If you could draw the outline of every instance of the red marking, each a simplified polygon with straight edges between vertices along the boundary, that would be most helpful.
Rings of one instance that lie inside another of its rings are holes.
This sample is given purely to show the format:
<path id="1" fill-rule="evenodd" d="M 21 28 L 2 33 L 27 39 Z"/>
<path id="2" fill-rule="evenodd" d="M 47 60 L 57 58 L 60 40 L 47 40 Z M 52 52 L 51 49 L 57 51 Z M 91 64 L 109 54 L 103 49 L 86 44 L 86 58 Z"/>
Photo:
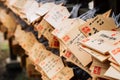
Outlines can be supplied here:
<path id="1" fill-rule="evenodd" d="M 114 45 L 118 45 L 120 42 L 120 41 L 116 42 L 115 41 Z"/>
<path id="2" fill-rule="evenodd" d="M 86 34 L 90 32 L 92 30 L 87 26 L 86 26 L 82 28 L 82 31 Z"/>
<path id="3" fill-rule="evenodd" d="M 63 37 L 63 40 L 66 42 L 71 38 L 67 35 Z"/>
<path id="4" fill-rule="evenodd" d="M 111 51 L 113 55 L 115 55 L 119 53 L 120 53 L 120 48 L 117 48 Z"/>
<path id="5" fill-rule="evenodd" d="M 96 74 L 100 75 L 101 71 L 101 67 L 97 66 L 95 66 L 94 69 L 93 73 Z"/>
<path id="6" fill-rule="evenodd" d="M 84 43 L 90 40 L 90 39 L 87 38 L 81 41 L 84 42 Z"/>
<path id="7" fill-rule="evenodd" d="M 54 41 L 54 46 L 59 47 L 59 42 L 58 41 Z"/>
<path id="8" fill-rule="evenodd" d="M 39 25 L 37 28 L 37 30 L 42 30 L 43 28 L 43 26 Z"/>
<path id="9" fill-rule="evenodd" d="M 72 54 L 70 51 L 67 51 L 65 55 L 68 59 Z"/>
<path id="10" fill-rule="evenodd" d="M 115 36 L 116 34 L 115 33 L 110 36 Z"/>

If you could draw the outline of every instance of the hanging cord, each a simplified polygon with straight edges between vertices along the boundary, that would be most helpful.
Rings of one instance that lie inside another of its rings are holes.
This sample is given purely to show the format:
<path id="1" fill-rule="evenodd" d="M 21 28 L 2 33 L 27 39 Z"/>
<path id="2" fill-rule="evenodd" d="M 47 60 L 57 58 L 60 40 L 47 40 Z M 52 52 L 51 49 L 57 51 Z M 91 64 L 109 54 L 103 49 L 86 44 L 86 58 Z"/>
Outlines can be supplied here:
<path id="1" fill-rule="evenodd" d="M 71 12 L 70 13 L 71 15 L 70 16 L 71 18 L 75 18 L 78 17 L 78 13 L 80 8 L 82 5 L 83 4 L 77 4 L 75 5 L 74 5 Z"/>
<path id="2" fill-rule="evenodd" d="M 79 18 L 86 21 L 86 20 L 94 17 L 96 12 L 100 9 L 98 8 L 94 8 L 90 10 L 89 10 L 78 17 Z"/>
<path id="3" fill-rule="evenodd" d="M 115 15 L 114 11 L 112 14 L 112 18 L 114 19 L 115 23 L 117 26 L 118 29 L 120 26 L 120 13 L 117 15 Z"/>

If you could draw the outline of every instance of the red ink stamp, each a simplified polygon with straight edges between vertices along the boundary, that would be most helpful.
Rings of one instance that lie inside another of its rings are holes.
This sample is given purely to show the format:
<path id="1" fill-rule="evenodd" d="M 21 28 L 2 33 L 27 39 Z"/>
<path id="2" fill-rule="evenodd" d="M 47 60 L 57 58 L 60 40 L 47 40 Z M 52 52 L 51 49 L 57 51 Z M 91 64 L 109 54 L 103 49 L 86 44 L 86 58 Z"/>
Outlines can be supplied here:
<path id="1" fill-rule="evenodd" d="M 67 51 L 65 55 L 68 59 L 70 57 L 72 53 L 69 51 Z"/>
<path id="2" fill-rule="evenodd" d="M 40 24 L 37 28 L 38 30 L 42 30 L 43 28 Z"/>
<path id="3" fill-rule="evenodd" d="M 97 66 L 95 66 L 94 69 L 93 73 L 99 75 L 100 75 L 101 71 L 101 67 Z"/>
<path id="4" fill-rule="evenodd" d="M 66 42 L 71 38 L 67 35 L 63 37 L 63 40 Z"/>
<path id="5" fill-rule="evenodd" d="M 119 53 L 120 53 L 120 48 L 117 48 L 111 51 L 113 55 L 115 55 Z"/>
<path id="6" fill-rule="evenodd" d="M 82 28 L 82 31 L 86 34 L 90 32 L 92 30 L 87 26 L 86 26 Z"/>
<path id="7" fill-rule="evenodd" d="M 85 38 L 87 39 L 83 39 L 82 42 L 84 42 L 84 43 L 90 40 L 89 38 Z"/>

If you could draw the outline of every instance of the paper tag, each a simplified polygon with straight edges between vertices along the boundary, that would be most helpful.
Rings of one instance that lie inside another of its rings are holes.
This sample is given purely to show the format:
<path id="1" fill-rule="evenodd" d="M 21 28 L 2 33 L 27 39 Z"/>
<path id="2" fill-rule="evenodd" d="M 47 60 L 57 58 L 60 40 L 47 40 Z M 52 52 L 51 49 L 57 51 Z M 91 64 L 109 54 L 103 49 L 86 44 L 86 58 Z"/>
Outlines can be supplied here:
<path id="1" fill-rule="evenodd" d="M 70 15 L 70 14 L 67 9 L 66 7 L 58 5 L 56 5 L 56 7 L 55 5 L 53 9 L 52 7 L 52 10 L 47 13 L 44 18 L 47 22 L 51 24 L 53 27 L 57 29 L 58 24 L 64 20 L 65 19 L 69 17 Z"/>
<path id="2" fill-rule="evenodd" d="M 58 48 L 59 46 L 59 42 L 55 36 L 50 33 L 54 30 L 52 26 L 47 22 L 43 19 L 40 23 L 41 24 L 37 24 L 39 25 L 35 28 L 37 28 L 39 37 L 42 35 L 47 39 L 48 39 L 49 42 L 49 46 L 53 48 Z"/>
<path id="3" fill-rule="evenodd" d="M 80 47 L 91 55 L 100 61 L 103 62 L 108 59 L 109 55 L 104 55 L 96 51 L 91 49 L 84 46 L 80 46 Z"/>
<path id="4" fill-rule="evenodd" d="M 64 67 L 58 74 L 54 76 L 51 80 L 70 80 L 74 75 L 72 68 L 66 67 Z"/>
<path id="5" fill-rule="evenodd" d="M 78 25 L 77 21 L 78 23 L 78 20 L 76 19 L 66 19 L 59 24 L 57 29 L 53 29 L 55 30 L 51 33 L 54 35 L 58 37 L 59 38 L 65 37 L 63 36 L 70 30 L 72 29 L 70 28 L 74 28 L 72 27 Z"/>
<path id="6" fill-rule="evenodd" d="M 94 58 L 93 57 L 93 62 L 91 66 L 90 65 L 91 75 L 94 76 L 104 78 L 104 74 L 107 70 L 109 67 L 109 62 L 105 62 L 103 63 Z"/>
<path id="7" fill-rule="evenodd" d="M 21 37 L 20 35 L 21 39 L 18 41 L 22 48 L 25 49 L 28 53 L 30 51 L 34 43 L 37 42 L 37 41 L 34 35 L 32 34 L 34 33 L 29 32 L 22 35 L 25 35 Z"/>
<path id="8" fill-rule="evenodd" d="M 39 65 L 47 75 L 50 79 L 55 76 L 58 72 L 62 70 L 64 66 L 62 61 L 61 58 L 53 54 L 52 54 L 48 56 L 45 60 L 41 61 Z"/>
<path id="9" fill-rule="evenodd" d="M 85 66 L 91 62 L 92 60 L 91 56 L 86 52 L 79 47 L 80 44 L 79 41 L 84 38 L 84 35 L 80 32 L 78 28 L 79 26 L 80 25 L 84 23 L 86 23 L 82 20 L 77 19 L 75 20 L 71 23 L 71 25 L 70 29 L 66 30 L 68 29 L 64 30 L 64 29 L 63 27 L 63 32 L 65 33 L 66 34 L 61 33 L 63 35 L 61 36 L 60 37 L 60 38 L 63 42 L 68 48 L 78 59 L 81 63 L 81 64 Z M 88 58 L 86 59 L 84 59 L 83 56 L 86 57 Z M 68 31 L 66 32 L 64 32 L 64 31 Z"/>
<path id="10" fill-rule="evenodd" d="M 66 61 L 69 61 L 80 67 L 81 67 L 81 64 L 77 57 L 75 55 L 74 56 L 72 52 L 67 49 L 63 56 L 64 57 L 68 60 Z"/>
<path id="11" fill-rule="evenodd" d="M 20 26 L 17 26 L 17 28 L 15 32 L 15 37 L 16 39 L 19 43 L 24 50 L 25 48 L 25 51 L 29 52 L 33 46 L 35 42 L 37 42 L 36 38 L 35 37 L 32 32 L 26 32 L 22 30 L 21 30 Z"/>
<path id="12" fill-rule="evenodd" d="M 16 0 L 13 4 L 12 6 L 18 8 L 18 9 L 22 9 L 25 4 L 26 4 L 27 0 Z"/>
<path id="13" fill-rule="evenodd" d="M 117 41 L 112 45 L 119 46 L 120 42 L 120 40 Z"/>
<path id="14" fill-rule="evenodd" d="M 36 12 L 39 8 L 40 7 L 38 3 L 35 1 L 30 5 L 32 6 L 29 6 L 29 7 L 25 12 L 27 18 L 30 23 L 31 23 L 40 17 L 40 15 L 37 15 Z"/>
<path id="15" fill-rule="evenodd" d="M 111 65 L 107 71 L 106 71 L 104 75 L 118 80 L 120 79 L 120 72 L 115 69 L 114 69 Z"/>
<path id="16" fill-rule="evenodd" d="M 43 31 L 45 32 L 41 35 L 44 35 L 48 40 L 51 39 L 56 38 L 50 33 L 53 31 L 53 27 L 51 26 L 46 26 L 45 30 L 47 31 Z"/>
<path id="17" fill-rule="evenodd" d="M 49 38 L 49 46 L 52 48 L 59 48 L 59 43 L 58 39 L 54 36 L 52 35 L 50 40 Z"/>
<path id="18" fill-rule="evenodd" d="M 110 63 L 110 65 L 120 72 L 120 65 L 112 63 Z"/>
<path id="19" fill-rule="evenodd" d="M 44 35 L 44 34 L 48 29 L 48 27 L 52 29 L 53 29 L 51 25 L 50 27 L 50 23 L 49 25 L 43 18 L 42 20 L 36 27 L 36 28 L 38 32 L 38 37 L 42 36 L 40 35 Z"/>
<path id="20" fill-rule="evenodd" d="M 80 31 L 86 36 L 90 36 L 100 31 L 101 30 L 111 30 L 116 28 L 116 26 L 113 19 L 109 18 L 106 18 L 101 15 L 96 16 L 95 19 L 94 17 L 92 21 L 91 19 L 91 21 L 86 23 L 86 24 L 80 26 Z"/>
<path id="21" fill-rule="evenodd" d="M 83 66 L 76 56 L 75 55 L 74 56 L 72 52 L 67 49 L 63 55 L 63 57 L 65 57 L 66 58 L 68 62 L 72 62 L 73 63 L 85 71 L 89 74 L 90 74 L 90 72 L 88 68 Z"/>
<path id="22" fill-rule="evenodd" d="M 27 0 L 25 4 L 22 9 L 22 10 L 25 14 L 30 7 L 30 4 L 31 6 L 33 2 L 34 4 L 34 0 Z"/>
<path id="23" fill-rule="evenodd" d="M 44 15 L 51 10 L 55 5 L 54 3 L 46 3 L 42 5 L 41 6 L 36 12 L 36 14 L 40 14 L 38 15 L 42 16 Z"/>
<path id="24" fill-rule="evenodd" d="M 115 59 L 111 56 L 107 59 L 110 61 L 115 64 L 118 64 Z"/>
<path id="25" fill-rule="evenodd" d="M 61 24 L 60 22 L 59 29 L 56 29 L 51 33 L 61 39 L 63 39 L 64 42 L 68 41 L 70 38 L 70 36 L 66 35 L 66 34 L 70 33 L 68 32 L 75 28 L 75 29 L 81 24 L 85 22 L 81 20 L 80 22 L 79 19 L 65 19 Z"/>
<path id="26" fill-rule="evenodd" d="M 84 34 L 83 36 L 82 34 L 78 29 L 78 28 L 80 25 L 85 23 L 83 20 L 75 19 L 73 21 L 72 20 L 70 24 L 67 25 L 71 25 L 65 29 L 62 27 L 64 29 L 61 29 L 61 31 L 57 37 L 61 39 L 64 43 L 65 44 L 69 45 L 73 43 L 74 41 L 75 40 L 79 37 L 81 36 L 81 38 L 84 38 Z M 64 27 L 65 27 L 65 26 L 64 25 Z"/>
<path id="27" fill-rule="evenodd" d="M 14 4 L 17 0 L 7 0 L 7 2 L 10 6 Z"/>
<path id="28" fill-rule="evenodd" d="M 69 49 L 68 51 L 68 49 L 62 42 L 62 46 L 61 44 L 60 42 L 61 47 L 60 45 L 60 56 L 62 56 L 66 58 L 68 62 L 69 61 L 73 63 L 78 66 L 83 68 L 83 67 L 77 57 L 74 55 L 73 54 Z M 88 72 L 88 71 L 87 70 L 87 72 Z"/>
<path id="29" fill-rule="evenodd" d="M 59 30 L 58 31 L 56 34 L 53 30 L 53 34 L 57 36 L 58 38 L 62 40 L 62 41 L 68 48 L 78 59 L 82 64 L 82 65 L 86 66 L 88 63 L 92 61 L 91 56 L 86 52 L 82 50 L 79 46 L 79 44 L 80 46 L 79 41 L 84 38 L 84 36 L 78 29 L 78 28 L 81 24 L 86 23 L 82 20 L 76 19 L 67 19 L 63 22 L 66 24 L 60 24 L 63 26 L 60 28 L 55 30 Z M 82 58 L 84 57 L 83 56 L 87 57 L 87 60 Z"/>
<path id="30" fill-rule="evenodd" d="M 68 50 L 66 50 L 65 54 L 64 52 L 64 57 L 66 57 L 68 59 L 72 57 L 74 55 Z"/>
<path id="31" fill-rule="evenodd" d="M 39 36 L 37 37 L 40 37 L 40 35 L 44 35 L 48 40 L 52 35 L 51 32 L 53 31 L 53 27 L 47 22 L 43 19 L 42 20 L 38 25 L 39 26 L 36 26 L 37 31 L 38 29 L 38 34 Z"/>
<path id="32" fill-rule="evenodd" d="M 40 63 L 41 61 L 45 59 L 45 58 L 51 54 L 51 53 L 52 52 L 48 51 L 43 47 L 42 46 L 40 43 L 35 43 L 33 47 L 29 53 L 30 54 L 28 54 L 32 61 L 36 64 Z"/>
<path id="33" fill-rule="evenodd" d="M 116 47 L 118 48 L 115 48 L 109 51 L 110 55 L 116 60 L 116 63 L 117 61 L 120 66 L 120 47 Z"/>
<path id="34" fill-rule="evenodd" d="M 120 39 L 119 35 L 120 37 L 119 33 L 120 34 L 118 31 L 101 31 L 91 36 L 80 41 L 80 43 L 81 43 L 86 46 L 99 52 L 103 54 L 107 54 L 105 53 L 107 52 L 113 48 L 114 47 L 118 45 L 118 44 L 115 45 L 114 43 L 119 41 Z"/>
<path id="35" fill-rule="evenodd" d="M 76 56 L 74 57 L 78 57 L 77 58 L 83 66 L 87 66 L 91 61 L 92 63 L 92 58 L 90 54 L 89 54 L 81 48 L 79 47 L 73 46 L 70 46 L 69 49 L 72 50 L 73 50 L 72 48 L 74 47 L 74 50 L 74 51 L 70 51 Z M 85 60 L 85 58 L 86 58 L 86 59 Z"/>
<path id="36" fill-rule="evenodd" d="M 43 70 L 39 67 L 37 66 L 35 66 L 35 68 L 39 73 L 40 71 L 40 73 L 42 77 L 41 76 L 42 80 L 50 80 L 44 72 L 45 71 L 41 71 Z"/>
<path id="37" fill-rule="evenodd" d="M 70 51 L 77 57 L 81 64 L 85 66 L 91 62 L 92 60 L 90 55 L 81 48 L 80 47 L 80 43 L 79 42 L 81 38 L 85 38 L 81 36 L 82 34 L 79 35 L 79 33 L 77 36 L 73 38 L 71 36 L 71 38 L 68 42 L 67 46 Z M 83 58 L 83 56 L 87 58 L 88 59 Z M 75 30 L 75 32 L 76 32 L 76 31 Z M 70 33 L 71 33 L 71 32 L 70 31 Z M 73 34 L 74 34 L 74 33 L 73 32 Z M 74 48 L 73 49 L 73 47 L 74 47 Z M 80 53 L 80 54 L 79 55 L 79 53 Z"/>
<path id="38" fill-rule="evenodd" d="M 56 36 L 55 38 L 54 34 L 53 36 L 51 32 L 53 31 L 53 27 L 49 25 L 50 26 L 46 26 L 45 30 L 44 28 L 44 33 L 41 35 L 43 35 L 48 39 L 49 43 L 49 47 L 54 48 L 59 48 L 59 42 L 57 38 Z"/>
<path id="39" fill-rule="evenodd" d="M 3 25 L 3 26 L 7 28 L 8 33 L 14 33 L 15 30 L 17 25 L 15 18 L 12 16 L 10 15 L 12 14 L 7 14 L 5 10 L 1 9 L 0 12 L 0 18 L 1 22 Z"/>

